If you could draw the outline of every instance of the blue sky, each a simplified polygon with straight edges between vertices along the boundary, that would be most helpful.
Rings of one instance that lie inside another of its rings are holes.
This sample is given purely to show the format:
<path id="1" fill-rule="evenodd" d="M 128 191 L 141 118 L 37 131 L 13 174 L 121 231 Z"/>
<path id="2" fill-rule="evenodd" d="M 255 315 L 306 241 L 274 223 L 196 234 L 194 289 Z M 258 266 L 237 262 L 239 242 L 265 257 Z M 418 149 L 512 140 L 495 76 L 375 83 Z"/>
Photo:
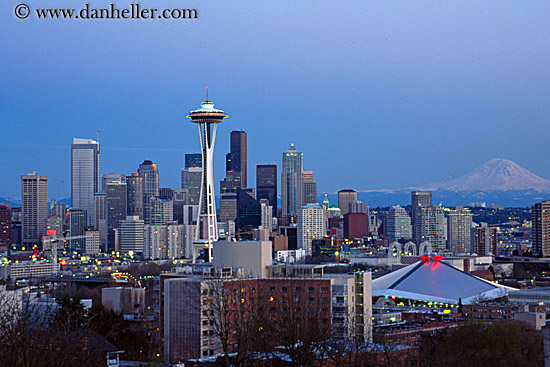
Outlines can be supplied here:
<path id="1" fill-rule="evenodd" d="M 70 197 L 70 145 L 73 137 L 94 138 L 100 129 L 102 173 L 132 173 L 144 159 L 151 159 L 159 166 L 161 186 L 179 187 L 184 153 L 199 151 L 197 129 L 184 116 L 200 105 L 207 85 L 213 102 L 231 116 L 217 129 L 215 178 L 222 179 L 231 130 L 244 129 L 248 134 L 249 186 L 254 184 L 255 164 L 281 162 L 281 155 L 293 142 L 304 155 L 304 169 L 313 170 L 320 192 L 349 188 L 362 189 L 396 188 L 428 184 L 467 173 L 492 158 L 507 158 L 543 177 L 550 178 L 549 144 L 550 88 L 549 3 L 541 1 L 457 2 L 423 1 L 294 1 L 140 0 L 142 7 L 191 7 L 199 10 L 198 20 L 59 20 L 15 19 L 13 9 L 19 0 L 7 0 L 0 3 L 0 153 L 4 164 L 0 178 L 0 196 L 20 197 L 20 175 L 32 171 L 49 176 L 49 197 L 58 198 Z M 107 1 L 49 0 L 25 0 L 32 7 L 81 7 L 86 1 L 96 7 L 107 6 Z"/>

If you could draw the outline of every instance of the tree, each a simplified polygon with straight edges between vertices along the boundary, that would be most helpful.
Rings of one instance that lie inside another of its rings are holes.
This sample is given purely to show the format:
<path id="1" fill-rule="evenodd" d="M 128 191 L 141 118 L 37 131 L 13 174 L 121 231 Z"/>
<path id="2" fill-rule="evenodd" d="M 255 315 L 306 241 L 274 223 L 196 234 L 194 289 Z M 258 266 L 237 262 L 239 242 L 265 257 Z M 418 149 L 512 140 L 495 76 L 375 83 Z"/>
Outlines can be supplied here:
<path id="1" fill-rule="evenodd" d="M 425 336 L 420 339 L 420 365 L 425 367 L 452 366 L 462 366 L 466 367 L 487 365 L 496 366 L 542 366 L 542 338 L 539 333 L 526 323 L 511 321 L 505 322 L 486 323 L 482 322 L 469 322 L 452 330 L 446 330 L 435 336 Z"/>

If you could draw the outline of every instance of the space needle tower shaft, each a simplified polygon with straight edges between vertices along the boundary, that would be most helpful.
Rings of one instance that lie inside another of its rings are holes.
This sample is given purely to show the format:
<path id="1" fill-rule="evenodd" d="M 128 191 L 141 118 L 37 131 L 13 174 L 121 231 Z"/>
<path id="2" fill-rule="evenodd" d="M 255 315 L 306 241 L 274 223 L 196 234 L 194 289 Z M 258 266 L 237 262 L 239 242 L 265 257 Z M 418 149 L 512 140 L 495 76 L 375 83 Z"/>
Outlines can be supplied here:
<path id="1" fill-rule="evenodd" d="M 214 243 L 218 238 L 213 172 L 213 155 L 217 124 L 223 122 L 228 116 L 221 110 L 215 109 L 213 103 L 208 100 L 208 87 L 206 101 L 202 103 L 200 108 L 191 112 L 186 117 L 190 118 L 192 123 L 196 123 L 198 126 L 202 157 L 202 181 L 201 185 L 197 223 L 193 245 L 193 262 L 196 261 L 199 251 L 205 250 L 205 262 L 211 262 L 211 251 Z"/>

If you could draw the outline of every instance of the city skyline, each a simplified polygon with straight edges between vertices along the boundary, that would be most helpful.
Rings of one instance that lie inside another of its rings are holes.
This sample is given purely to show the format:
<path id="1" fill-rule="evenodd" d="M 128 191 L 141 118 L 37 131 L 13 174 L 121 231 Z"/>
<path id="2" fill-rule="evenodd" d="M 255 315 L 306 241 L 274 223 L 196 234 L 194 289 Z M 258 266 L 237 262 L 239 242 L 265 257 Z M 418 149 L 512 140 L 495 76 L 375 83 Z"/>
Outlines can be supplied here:
<path id="1" fill-rule="evenodd" d="M 241 129 L 248 132 L 248 167 L 275 162 L 281 167 L 281 153 L 293 142 L 307 158 L 307 169 L 315 172 L 319 193 L 352 187 L 358 190 L 420 186 L 464 174 L 493 158 L 508 158 L 544 178 L 550 178 L 550 162 L 538 158 L 548 155 L 547 107 L 544 102 L 550 94 L 548 63 L 550 56 L 545 40 L 550 27 L 543 16 L 550 5 L 542 2 L 526 4 L 483 4 L 468 1 L 457 4 L 410 3 L 367 4 L 357 1 L 338 8 L 333 3 L 308 1 L 286 8 L 277 4 L 263 4 L 261 8 L 215 1 L 196 5 L 200 12 L 199 20 L 176 22 L 89 22 L 17 20 L 7 5 L 1 15 L 0 32 L 9 35 L 2 45 L 2 69 L 0 133 L 9 138 L 0 144 L 6 163 L 0 196 L 18 197 L 20 176 L 32 170 L 49 177 L 50 198 L 70 198 L 70 140 L 75 137 L 95 139 L 99 130 L 103 171 L 128 174 L 146 158 L 158 164 L 162 186 L 177 187 L 184 154 L 199 151 L 192 127 L 185 127 L 185 113 L 204 97 L 204 87 L 210 86 L 212 98 L 232 112 L 228 124 L 219 130 L 219 137 Z M 233 49 L 220 62 L 214 58 L 206 61 L 189 53 L 198 38 L 213 40 L 199 45 L 207 53 L 214 53 L 221 44 Z M 215 155 L 215 183 L 224 177 L 224 156 L 229 150 L 227 139 L 219 139 Z M 129 29 L 148 30 L 132 41 L 124 36 Z M 234 20 L 246 10 L 246 20 L 235 27 Z M 255 186 L 251 172 L 248 186 Z M 118 59 L 109 56 L 116 48 Z M 160 37 L 168 31 L 173 37 Z"/>

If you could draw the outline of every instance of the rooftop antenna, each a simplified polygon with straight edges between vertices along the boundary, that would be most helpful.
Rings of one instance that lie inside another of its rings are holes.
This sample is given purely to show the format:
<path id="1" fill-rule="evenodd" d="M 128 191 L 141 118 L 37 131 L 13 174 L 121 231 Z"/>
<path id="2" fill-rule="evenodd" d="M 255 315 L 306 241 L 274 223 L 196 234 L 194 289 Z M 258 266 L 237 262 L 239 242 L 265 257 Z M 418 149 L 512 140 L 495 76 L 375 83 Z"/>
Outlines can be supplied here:
<path id="1" fill-rule="evenodd" d="M 206 87 L 206 102 L 208 102 L 208 87 Z"/>

